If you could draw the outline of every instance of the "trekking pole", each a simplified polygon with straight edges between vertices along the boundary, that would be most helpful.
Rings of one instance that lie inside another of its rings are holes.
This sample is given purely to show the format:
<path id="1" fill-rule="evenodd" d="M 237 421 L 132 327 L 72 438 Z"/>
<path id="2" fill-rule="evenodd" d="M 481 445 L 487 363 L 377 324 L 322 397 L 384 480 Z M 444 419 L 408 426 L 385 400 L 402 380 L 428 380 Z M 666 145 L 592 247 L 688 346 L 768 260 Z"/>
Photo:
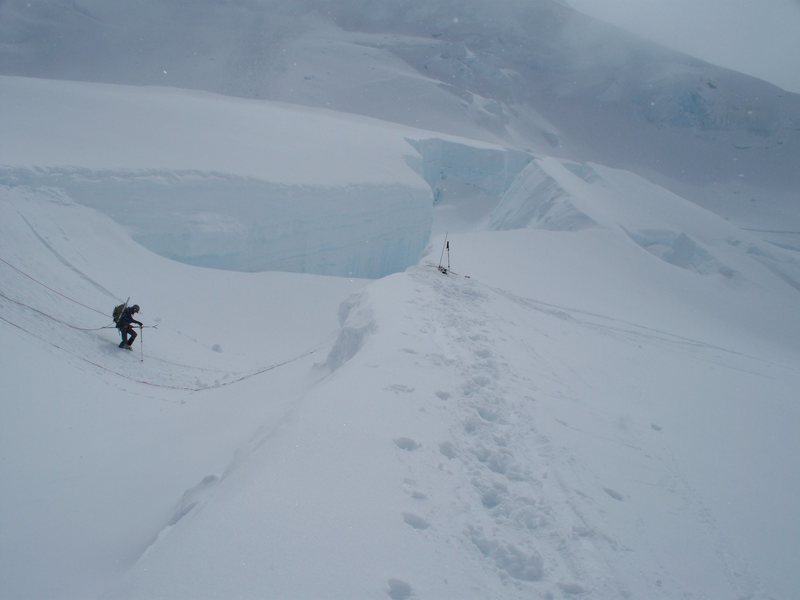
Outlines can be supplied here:
<path id="1" fill-rule="evenodd" d="M 143 328 L 140 324 L 140 362 L 144 363 L 143 362 Z"/>
<path id="2" fill-rule="evenodd" d="M 449 234 L 446 233 L 445 240 L 443 245 L 442 252 L 440 256 L 439 266 L 441 267 L 441 265 L 445 249 L 445 248 L 447 244 L 447 238 Z"/>
<path id="3" fill-rule="evenodd" d="M 442 251 L 440 255 L 440 259 L 438 267 L 439 271 L 442 271 L 442 260 L 444 255 L 445 249 L 446 248 L 448 248 L 448 254 L 449 252 L 449 243 L 447 240 L 449 233 L 446 233 L 445 240 L 443 246 Z"/>

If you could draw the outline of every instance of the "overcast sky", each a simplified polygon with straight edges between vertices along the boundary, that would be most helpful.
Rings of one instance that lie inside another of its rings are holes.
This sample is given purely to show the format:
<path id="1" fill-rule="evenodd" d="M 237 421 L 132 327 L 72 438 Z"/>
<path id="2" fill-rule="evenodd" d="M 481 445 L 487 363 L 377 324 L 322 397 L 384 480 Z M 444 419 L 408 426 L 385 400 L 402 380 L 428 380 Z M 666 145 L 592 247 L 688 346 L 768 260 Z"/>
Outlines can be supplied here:
<path id="1" fill-rule="evenodd" d="M 630 30 L 642 36 L 716 64 L 762 78 L 785 89 L 800 93 L 800 0 L 566 0 L 574 7 L 584 12 Z"/>

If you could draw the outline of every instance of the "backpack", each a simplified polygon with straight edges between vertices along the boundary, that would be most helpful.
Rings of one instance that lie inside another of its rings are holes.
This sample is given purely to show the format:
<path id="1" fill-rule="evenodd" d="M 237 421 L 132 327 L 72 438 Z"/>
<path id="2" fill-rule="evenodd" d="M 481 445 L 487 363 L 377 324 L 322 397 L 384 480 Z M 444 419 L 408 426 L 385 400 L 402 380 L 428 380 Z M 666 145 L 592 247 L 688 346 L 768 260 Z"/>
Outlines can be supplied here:
<path id="1" fill-rule="evenodd" d="M 118 324 L 121 316 L 126 307 L 127 302 L 114 307 L 112 315 L 113 320 L 115 324 Z"/>

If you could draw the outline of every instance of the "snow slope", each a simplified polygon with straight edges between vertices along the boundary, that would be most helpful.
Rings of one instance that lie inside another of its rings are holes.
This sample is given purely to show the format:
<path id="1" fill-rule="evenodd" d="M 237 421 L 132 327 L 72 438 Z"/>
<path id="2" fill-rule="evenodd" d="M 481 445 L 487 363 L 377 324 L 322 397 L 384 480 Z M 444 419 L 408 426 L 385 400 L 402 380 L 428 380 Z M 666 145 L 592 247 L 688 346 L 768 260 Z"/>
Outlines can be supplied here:
<path id="1" fill-rule="evenodd" d="M 799 538 L 792 517 L 800 483 L 783 462 L 796 451 L 798 333 L 793 253 L 769 247 L 716 216 L 628 172 L 545 157 L 515 158 L 490 148 L 443 140 L 416 146 L 452 173 L 431 212 L 442 231 L 454 223 L 473 232 L 450 234 L 452 267 L 462 275 L 443 276 L 435 268 L 443 239 L 438 235 L 417 267 L 373 282 L 284 273 L 239 273 L 172 263 L 141 248 L 123 228 L 86 205 L 87 189 L 51 174 L 64 167 L 44 142 L 17 156 L 7 149 L 2 191 L 3 479 L 14 483 L 3 497 L 3 592 L 9 597 L 210 598 L 231 597 L 571 597 L 786 597 L 798 582 L 790 563 Z M 129 292 L 143 308 L 144 342 L 139 355 L 118 350 L 106 311 Z M 82 173 L 102 174 L 110 164 L 79 154 Z M 435 179 L 436 167 L 421 168 L 411 160 L 403 177 Z M 147 166 L 133 160 L 112 165 L 119 180 Z M 147 156 L 131 134 L 127 156 Z M 174 91 L 150 90 L 160 103 L 174 98 Z M 362 137 L 355 126 L 343 134 L 346 144 Z M 396 135 L 376 124 L 375 141 Z M 170 122 L 166 111 L 153 122 Z"/>
<path id="2" fill-rule="evenodd" d="M 325 345 L 336 327 L 334 303 L 362 285 L 358 281 L 283 274 L 245 274 L 193 268 L 157 257 L 133 242 L 118 225 L 53 190 L 3 188 L 2 192 L 2 392 L 2 471 L 5 482 L 1 515 L 2 594 L 6 598 L 93 598 L 130 565 L 172 516 L 174 502 L 206 476 L 223 468 L 264 419 L 281 415 L 308 382 L 307 368 L 315 359 L 309 353 Z M 159 328 L 143 330 L 144 356 L 116 349 L 119 336 L 110 324 L 108 309 L 130 292 L 142 307 L 142 321 Z M 236 307 L 230 306 L 229 297 L 239 297 Z M 273 368 L 287 360 L 295 361 L 279 369 Z"/>
<path id="3" fill-rule="evenodd" d="M 794 202 L 796 97 L 622 37 L 606 40 L 594 23 L 552 2 L 444 3 L 320 2 L 21 2 L 6 0 L 0 10 L 0 77 L 0 434 L 0 598 L 391 598 L 789 599 L 800 589 L 797 454 L 800 267 Z M 147 326 L 131 353 L 117 348 L 109 311 L 130 294 Z M 752 92 L 761 97 L 752 116 L 736 100 Z"/>
<path id="4" fill-rule="evenodd" d="M 308 396 L 308 404 L 252 454 L 246 468 L 219 481 L 215 493 L 188 522 L 171 531 L 134 569 L 119 594 L 123 597 L 221 597 L 232 593 L 250 597 L 255 587 L 275 597 L 507 598 L 591 596 L 597 598 L 741 597 L 763 591 L 761 577 L 791 557 L 797 534 L 781 519 L 768 526 L 755 515 L 792 514 L 793 500 L 767 490 L 798 491 L 796 477 L 771 471 L 772 460 L 786 449 L 783 445 L 730 444 L 725 431 L 753 435 L 755 426 L 771 440 L 786 439 L 798 411 L 791 399 L 799 375 L 793 366 L 617 319 L 540 301 L 478 282 L 489 270 L 470 280 L 442 277 L 433 268 L 423 267 L 374 283 L 348 310 L 342 334 L 328 362 L 333 374 Z M 495 244 L 468 239 L 484 257 Z M 789 593 L 793 584 L 789 573 L 777 588 Z M 739 476 L 742 463 L 750 466 L 747 482 Z M 740 521 L 747 512 L 760 524 Z"/>
<path id="5" fill-rule="evenodd" d="M 158 330 L 145 330 L 145 359 L 115 350 L 113 329 L 86 333 L 52 321 L 52 316 L 87 327 L 108 321 L 3 265 L 4 385 L 3 478 L 15 483 L 4 496 L 3 552 L 4 594 L 11 597 L 400 597 L 567 597 L 584 592 L 595 597 L 787 597 L 795 583 L 790 565 L 798 537 L 791 525 L 800 481 L 780 463 L 794 448 L 797 335 L 754 343 L 753 324 L 721 315 L 716 324 L 703 300 L 744 296 L 745 307 L 765 306 L 775 320 L 782 308 L 768 303 L 789 293 L 779 286 L 730 291 L 719 277 L 684 272 L 602 231 L 556 232 L 529 229 L 454 237 L 451 252 L 473 277 L 442 276 L 426 261 L 414 269 L 370 284 L 298 275 L 232 273 L 184 266 L 155 257 L 131 244 L 113 223 L 55 194 L 3 190 L 3 258 L 89 306 L 111 304 L 115 298 L 98 287 L 136 287 L 145 323 L 159 323 Z M 360 287 L 340 312 L 341 329 L 334 341 L 333 311 L 340 298 Z M 639 313 L 620 303 L 625 295 L 638 298 Z M 263 325 L 264 336 L 252 334 L 253 314 Z M 288 359 L 296 362 L 236 382 Z M 44 364 L 53 377 L 36 377 Z"/>

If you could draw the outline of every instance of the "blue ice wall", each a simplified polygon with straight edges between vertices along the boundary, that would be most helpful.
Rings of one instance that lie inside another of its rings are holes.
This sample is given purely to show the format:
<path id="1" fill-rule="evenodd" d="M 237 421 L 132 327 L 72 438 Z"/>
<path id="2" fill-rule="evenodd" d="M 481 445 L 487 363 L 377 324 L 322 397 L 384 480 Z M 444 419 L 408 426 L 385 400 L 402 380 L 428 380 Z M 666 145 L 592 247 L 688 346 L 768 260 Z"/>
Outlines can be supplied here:
<path id="1" fill-rule="evenodd" d="M 376 278 L 402 270 L 417 262 L 430 236 L 432 213 L 431 193 L 422 187 L 409 187 L 397 184 L 378 185 L 356 184 L 334 187 L 278 184 L 217 173 L 160 171 L 96 171 L 85 169 L 50 168 L 46 169 L 0 169 L 0 184 L 47 186 L 63 189 L 77 202 L 94 208 L 126 227 L 136 241 L 162 256 L 193 265 L 240 271 L 285 271 L 365 278 Z"/>

